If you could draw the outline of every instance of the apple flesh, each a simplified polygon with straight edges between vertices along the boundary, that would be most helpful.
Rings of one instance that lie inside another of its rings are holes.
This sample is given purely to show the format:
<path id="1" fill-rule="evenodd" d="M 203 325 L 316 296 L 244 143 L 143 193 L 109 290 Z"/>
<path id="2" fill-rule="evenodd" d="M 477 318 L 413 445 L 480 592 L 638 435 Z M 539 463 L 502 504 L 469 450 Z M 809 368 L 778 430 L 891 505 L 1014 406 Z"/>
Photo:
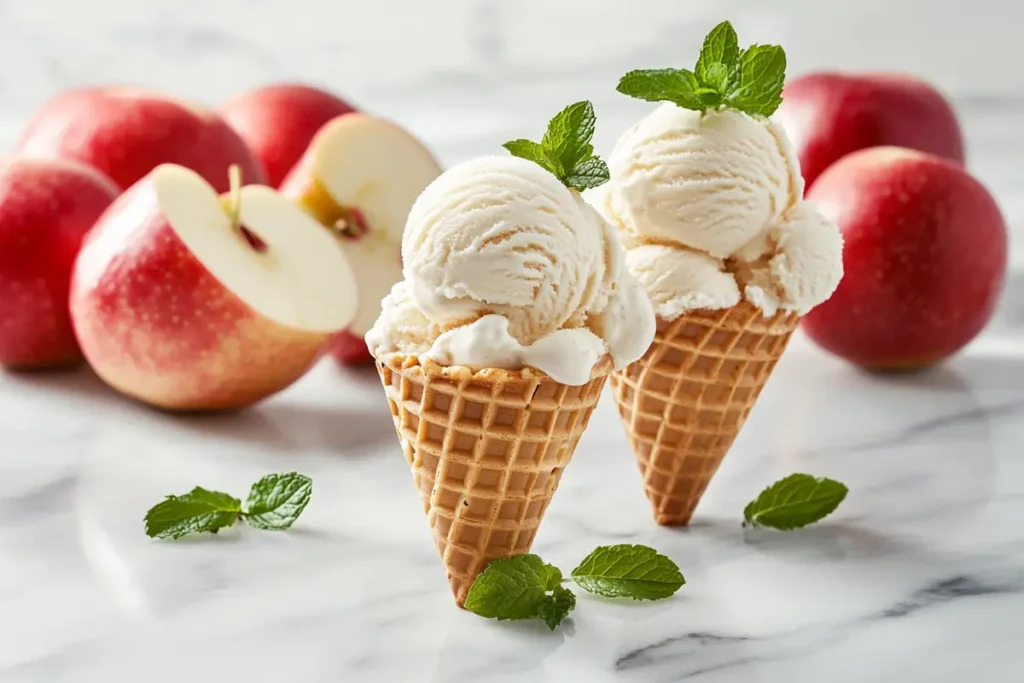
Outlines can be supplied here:
<path id="1" fill-rule="evenodd" d="M 215 410 L 246 406 L 294 383 L 318 359 L 332 335 L 350 324 L 356 309 L 355 280 L 335 240 L 291 202 L 266 186 L 245 186 L 231 198 L 220 197 L 200 175 L 177 165 L 161 165 L 120 197 L 101 218 L 84 243 L 74 270 L 70 307 L 75 330 L 86 357 L 99 376 L 121 392 L 158 407 L 175 410 Z"/>
<path id="2" fill-rule="evenodd" d="M 70 158 L 92 166 L 108 176 L 122 189 L 128 188 L 161 163 L 175 163 L 196 171 L 219 191 L 227 191 L 228 168 L 238 164 L 247 183 L 265 183 L 265 173 L 258 159 L 234 130 L 212 112 L 170 98 L 160 94 L 128 87 L 110 87 L 72 90 L 49 101 L 33 117 L 18 145 L 19 153 L 26 156 L 46 158 Z"/>
<path id="3" fill-rule="evenodd" d="M 223 104 L 218 110 L 223 119 L 236 131 L 255 153 L 266 170 L 268 183 L 278 188 L 288 173 L 298 162 L 316 134 L 327 122 L 339 116 L 357 111 L 348 102 L 317 88 L 299 84 L 273 84 L 238 96 Z"/>
<path id="4" fill-rule="evenodd" d="M 0 163 L 0 365 L 12 369 L 29 370 L 73 365 L 83 360 L 69 318 L 68 305 L 72 268 L 83 238 L 106 208 L 116 199 L 119 191 L 112 181 L 90 167 L 71 161 L 15 158 Z"/>
<path id="5" fill-rule="evenodd" d="M 878 73 L 852 74 L 826 72 L 809 74 L 787 82 L 783 95 L 783 102 L 774 117 L 785 129 L 797 152 L 806 188 L 810 188 L 824 170 L 847 154 L 866 148 L 882 146 L 899 146 L 930 153 L 960 164 L 965 160 L 963 136 L 953 108 L 942 94 L 929 84 L 909 75 Z"/>
<path id="6" fill-rule="evenodd" d="M 332 354 L 339 363 L 352 364 L 372 361 L 363 338 L 380 314 L 381 301 L 395 284 L 402 279 L 401 241 L 408 212 L 423 189 L 441 173 L 441 168 L 428 150 L 415 138 L 396 124 L 364 114 L 351 114 L 332 120 L 317 133 L 303 157 L 281 186 L 282 194 L 294 200 L 337 238 L 351 265 L 359 287 L 359 306 L 352 324 L 332 343 Z"/>
<path id="7" fill-rule="evenodd" d="M 1002 289 L 1007 265 L 1007 228 L 998 206 L 986 188 L 956 164 L 935 156 L 901 148 L 874 148 L 850 154 L 828 169 L 813 187 L 807 198 L 837 223 L 844 237 L 844 277 L 832 297 L 803 317 L 803 331 L 825 349 L 853 363 L 876 369 L 909 369 L 932 365 L 954 354 L 974 338 L 990 319 Z"/>

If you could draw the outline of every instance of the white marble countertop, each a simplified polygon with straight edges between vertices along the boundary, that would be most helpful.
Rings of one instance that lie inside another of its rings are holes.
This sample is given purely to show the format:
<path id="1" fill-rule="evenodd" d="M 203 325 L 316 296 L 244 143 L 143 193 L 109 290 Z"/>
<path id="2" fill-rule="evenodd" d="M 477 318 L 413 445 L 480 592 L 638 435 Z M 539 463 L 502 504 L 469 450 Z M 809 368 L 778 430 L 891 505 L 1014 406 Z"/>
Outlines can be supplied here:
<path id="1" fill-rule="evenodd" d="M 582 595 L 570 624 L 553 634 L 540 623 L 489 622 L 455 609 L 374 372 L 345 372 L 326 362 L 289 391 L 238 415 L 182 418 L 151 411 L 111 393 L 86 370 L 72 374 L 0 377 L 0 683 L 168 682 L 226 680 L 299 683 L 403 681 L 789 681 L 1018 682 L 1024 675 L 1024 455 L 1024 192 L 1019 164 L 1024 152 L 1024 103 L 997 34 L 1015 29 L 1013 20 L 996 21 L 996 2 L 978 0 L 968 18 L 875 0 L 842 11 L 849 34 L 798 41 L 831 3 L 788 0 L 779 15 L 730 2 L 634 3 L 673 15 L 655 23 L 615 2 L 589 15 L 575 14 L 584 2 L 523 0 L 524 15 L 497 1 L 417 3 L 397 13 L 390 3 L 365 3 L 361 10 L 326 0 L 203 2 L 203 17 L 183 17 L 183 2 L 110 0 L 86 4 L 0 2 L 0 55 L 27 65 L 1 74 L 0 144 L 8 148 L 31 108 L 64 86 L 103 80 L 141 82 L 213 102 L 257 82 L 296 77 L 322 82 L 413 128 L 449 163 L 490 150 L 511 137 L 538 133 L 549 115 L 572 99 L 593 98 L 599 114 L 597 145 L 602 150 L 644 108 L 612 93 L 610 80 L 624 68 L 664 65 L 719 18 L 727 16 L 759 42 L 783 41 L 796 65 L 903 66 L 934 78 L 953 93 L 965 125 L 972 169 L 996 194 L 1014 231 L 1011 275 L 999 314 L 982 337 L 946 367 L 921 375 L 884 379 L 859 373 L 795 338 L 687 531 L 655 526 L 610 395 L 599 406 L 537 537 L 535 552 L 568 569 L 597 543 L 650 543 L 676 560 L 689 581 L 674 599 L 654 604 L 617 604 Z M 173 543 L 151 541 L 142 534 L 142 514 L 162 496 L 199 484 L 238 493 L 266 472 L 295 469 L 314 477 L 313 501 L 291 533 L 242 530 Z M 795 470 L 836 477 L 852 489 L 841 509 L 824 523 L 798 532 L 746 535 L 740 526 L 742 506 L 767 484 Z M 878 50 L 864 51 L 857 33 L 875 25 L 865 17 L 884 3 L 894 21 L 877 28 Z M 550 18 L 580 21 L 585 29 L 554 42 Z M 993 52 L 948 48 L 948 41 L 965 31 Z M 904 44 L 914 22 L 924 22 L 915 45 Z M 788 20 L 795 11 L 813 12 L 801 26 Z M 531 36 L 551 49 L 530 49 Z"/>

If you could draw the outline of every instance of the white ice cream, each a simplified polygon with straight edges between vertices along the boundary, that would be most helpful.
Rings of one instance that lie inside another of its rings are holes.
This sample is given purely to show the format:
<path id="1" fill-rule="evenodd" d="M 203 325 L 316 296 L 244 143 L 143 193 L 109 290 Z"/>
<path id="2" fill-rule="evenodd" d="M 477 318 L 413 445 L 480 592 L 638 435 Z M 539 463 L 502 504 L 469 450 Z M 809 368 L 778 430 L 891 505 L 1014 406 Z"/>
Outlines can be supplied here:
<path id="1" fill-rule="evenodd" d="M 643 289 L 622 265 L 624 259 L 614 231 L 577 193 L 567 189 L 555 177 L 535 163 L 509 156 L 480 158 L 452 168 L 427 187 L 411 209 L 403 239 L 404 280 L 382 301 L 382 314 L 365 339 L 376 357 L 389 353 L 417 354 L 445 365 L 464 365 L 475 369 L 535 367 L 561 382 L 577 385 L 585 383 L 600 360 L 609 355 L 615 367 L 622 367 L 644 355 L 654 336 L 654 313 Z"/>
<path id="2" fill-rule="evenodd" d="M 667 103 L 636 124 L 620 138 L 608 160 L 612 181 L 588 194 L 588 199 L 617 229 L 626 252 L 627 269 L 643 284 L 660 318 L 673 319 L 690 309 L 730 307 L 744 297 L 772 315 L 779 309 L 804 313 L 831 296 L 842 275 L 842 240 L 837 228 L 803 200 L 803 183 L 796 157 L 783 130 L 771 121 L 728 110 L 699 113 Z"/>

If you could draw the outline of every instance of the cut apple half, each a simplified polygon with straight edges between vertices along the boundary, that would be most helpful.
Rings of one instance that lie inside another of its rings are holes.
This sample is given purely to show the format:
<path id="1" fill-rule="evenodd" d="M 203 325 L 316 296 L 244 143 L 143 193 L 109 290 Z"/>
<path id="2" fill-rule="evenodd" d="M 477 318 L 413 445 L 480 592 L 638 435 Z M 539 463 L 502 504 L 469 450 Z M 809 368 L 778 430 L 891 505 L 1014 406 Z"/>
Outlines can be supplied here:
<path id="1" fill-rule="evenodd" d="M 357 311 L 358 302 L 355 277 L 336 240 L 304 211 L 269 187 L 253 185 L 240 188 L 234 196 L 218 196 L 213 187 L 195 172 L 177 165 L 161 165 L 153 171 L 152 180 L 158 203 L 174 233 L 202 265 L 227 289 L 256 312 L 283 326 L 314 332 L 332 333 L 350 327 Z M 248 239 L 242 228 L 257 237 L 258 243 Z M 226 204 L 238 213 L 235 217 Z"/>
<path id="2" fill-rule="evenodd" d="M 372 326 L 379 314 L 381 301 L 395 284 L 402 279 L 401 243 L 408 212 L 422 190 L 442 172 L 440 166 L 423 144 L 396 124 L 369 115 L 356 113 L 344 115 L 325 124 L 312 141 L 303 158 L 282 185 L 281 192 L 295 200 L 338 239 L 356 278 L 359 295 L 357 310 L 347 332 L 361 338 Z"/>

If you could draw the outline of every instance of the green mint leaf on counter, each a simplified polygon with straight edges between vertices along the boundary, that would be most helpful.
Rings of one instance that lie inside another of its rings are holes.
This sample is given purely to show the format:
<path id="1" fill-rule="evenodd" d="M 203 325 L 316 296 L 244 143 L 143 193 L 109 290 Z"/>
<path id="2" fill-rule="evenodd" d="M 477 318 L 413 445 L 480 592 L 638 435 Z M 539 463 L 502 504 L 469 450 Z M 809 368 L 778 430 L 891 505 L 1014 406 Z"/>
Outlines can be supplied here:
<path id="1" fill-rule="evenodd" d="M 216 533 L 219 529 L 232 526 L 238 519 L 241 514 L 241 501 L 225 493 L 207 490 L 197 486 L 187 493 L 179 496 L 170 496 L 150 509 L 145 516 L 145 530 L 148 537 L 177 539 L 188 534 L 199 533 Z"/>
<path id="2" fill-rule="evenodd" d="M 618 91 L 635 98 L 650 101 L 670 101 L 681 107 L 702 112 L 724 107 L 759 116 L 770 116 L 781 105 L 786 66 L 786 54 L 780 46 L 768 45 L 754 45 L 744 50 L 740 50 L 737 35 L 730 22 L 724 21 L 713 28 L 704 40 L 700 54 L 693 71 L 674 68 L 632 71 L 623 76 L 618 85 Z"/>
<path id="3" fill-rule="evenodd" d="M 526 554 L 492 561 L 476 579 L 471 588 L 464 605 L 466 609 L 483 617 L 501 620 L 515 620 L 540 618 L 549 600 L 549 591 L 560 589 L 561 573 L 556 567 L 546 564 L 537 555 Z M 553 607 L 546 607 L 547 611 L 552 613 Z"/>
<path id="4" fill-rule="evenodd" d="M 540 617 L 553 632 L 576 606 L 576 597 L 574 593 L 563 586 L 559 585 L 553 588 L 552 594 L 547 597 L 540 609 Z"/>
<path id="5" fill-rule="evenodd" d="M 684 69 L 655 69 L 651 70 L 637 70 L 629 72 L 619 80 L 617 91 L 631 97 L 647 101 L 670 101 L 683 108 L 702 111 L 706 108 L 702 103 L 697 91 L 699 87 L 696 76 L 691 71 Z"/>
<path id="6" fill-rule="evenodd" d="M 724 98 L 727 105 L 748 113 L 768 116 L 775 112 L 781 103 L 786 69 L 786 56 L 782 47 L 771 45 L 755 45 L 743 51 L 740 60 L 740 76 L 735 89 Z"/>
<path id="7" fill-rule="evenodd" d="M 282 530 L 289 528 L 301 514 L 310 500 L 312 488 L 312 479 L 296 472 L 291 473 L 267 475 L 252 486 L 247 500 L 244 518 L 249 525 L 259 529 Z"/>
<path id="8" fill-rule="evenodd" d="M 732 79 L 738 75 L 740 70 L 740 52 L 737 34 L 729 21 L 724 21 L 710 31 L 705 39 L 694 72 L 700 84 L 717 94 L 728 93 L 731 89 Z"/>
<path id="9" fill-rule="evenodd" d="M 289 528 L 304 510 L 311 496 L 312 480 L 305 476 L 291 471 L 291 473 L 266 475 L 252 486 L 244 510 L 240 500 L 226 493 L 208 490 L 197 486 L 184 495 L 170 496 L 150 509 L 145 516 L 145 530 L 148 537 L 177 539 L 188 534 L 199 533 L 216 533 L 219 529 L 232 526 L 241 518 L 257 529 L 282 530 Z"/>
<path id="10" fill-rule="evenodd" d="M 773 484 L 762 492 L 756 499 L 747 505 L 744 511 L 745 525 L 760 526 L 783 530 L 797 529 L 821 520 L 833 512 L 846 497 L 848 490 L 844 484 L 827 478 L 817 478 L 808 474 L 793 474 Z"/>
<path id="11" fill-rule="evenodd" d="M 607 597 L 625 597 L 637 600 L 655 600 L 669 598 L 686 582 L 678 566 L 670 559 L 649 547 L 638 545 L 615 545 L 599 547 L 586 557 L 572 573 L 570 578 L 584 590 Z"/>
<path id="12" fill-rule="evenodd" d="M 595 155 L 591 141 L 595 132 L 596 118 L 592 104 L 588 101 L 581 101 L 568 106 L 552 118 L 540 143 L 522 139 L 513 140 L 503 145 L 512 155 L 535 162 L 553 174 L 570 189 L 582 190 L 597 186 L 608 180 L 607 166 Z"/>
<path id="13" fill-rule="evenodd" d="M 581 191 L 587 189 L 597 187 L 608 181 L 610 178 L 609 170 L 605 162 L 599 158 L 593 157 L 575 167 L 565 180 L 566 185 Z"/>

